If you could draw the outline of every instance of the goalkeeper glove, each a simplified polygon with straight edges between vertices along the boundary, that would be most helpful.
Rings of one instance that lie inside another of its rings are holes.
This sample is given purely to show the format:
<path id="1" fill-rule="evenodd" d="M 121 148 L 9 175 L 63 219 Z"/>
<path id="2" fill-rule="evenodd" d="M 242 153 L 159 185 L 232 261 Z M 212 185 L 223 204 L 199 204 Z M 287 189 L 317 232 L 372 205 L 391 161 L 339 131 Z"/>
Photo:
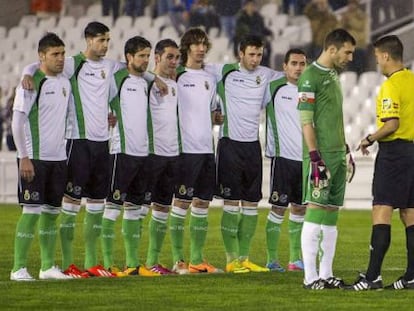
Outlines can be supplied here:
<path id="1" fill-rule="evenodd" d="M 351 152 L 350 151 L 348 144 L 346 144 L 346 170 L 347 168 L 346 175 L 346 179 L 349 184 L 352 180 L 354 176 L 355 172 L 355 163 Z"/>
<path id="2" fill-rule="evenodd" d="M 319 188 L 324 188 L 328 187 L 330 175 L 328 170 L 324 162 L 321 158 L 319 152 L 316 150 L 309 152 L 310 157 L 311 161 L 311 183 L 312 181 L 314 187 Z"/>

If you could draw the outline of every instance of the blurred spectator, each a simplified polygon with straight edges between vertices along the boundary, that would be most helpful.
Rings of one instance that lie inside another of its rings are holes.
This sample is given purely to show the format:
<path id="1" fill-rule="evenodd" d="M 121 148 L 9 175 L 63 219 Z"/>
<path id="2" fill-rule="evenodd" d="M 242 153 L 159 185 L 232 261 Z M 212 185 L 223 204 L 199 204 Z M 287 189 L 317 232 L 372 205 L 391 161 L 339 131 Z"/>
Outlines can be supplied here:
<path id="1" fill-rule="evenodd" d="M 143 16 L 144 14 L 145 1 L 143 0 L 125 0 L 124 11 L 126 13 L 124 14 L 132 17 Z"/>
<path id="2" fill-rule="evenodd" d="M 196 0 L 192 6 L 189 13 L 189 18 L 188 27 L 196 27 L 203 26 L 208 34 L 210 27 L 215 27 L 219 28 L 220 26 L 219 18 L 214 9 L 214 7 L 209 4 L 209 0 Z"/>
<path id="3" fill-rule="evenodd" d="M 346 10 L 341 16 L 340 26 L 345 29 L 356 39 L 356 49 L 354 55 L 353 60 L 348 66 L 348 70 L 354 71 L 359 74 L 365 71 L 366 65 L 366 53 L 368 42 L 368 18 L 365 12 L 361 8 L 358 0 L 348 0 L 348 4 Z"/>
<path id="4" fill-rule="evenodd" d="M 220 20 L 220 31 L 224 31 L 225 35 L 229 39 L 229 43 L 234 41 L 236 21 L 236 14 L 241 10 L 242 6 L 242 0 L 215 0 L 214 4 L 216 12 L 219 16 Z"/>
<path id="5" fill-rule="evenodd" d="M 62 0 L 31 0 L 31 12 L 35 14 L 40 17 L 47 17 L 51 15 L 59 15 L 62 9 Z"/>
<path id="6" fill-rule="evenodd" d="M 336 17 L 331 8 L 327 0 L 313 0 L 307 4 L 304 9 L 304 14 L 309 18 L 311 26 L 312 34 L 312 42 L 311 47 L 309 53 L 311 60 L 315 60 L 321 52 L 323 47 L 324 40 L 326 35 L 333 30 L 338 26 L 338 22 Z"/>
<path id="7" fill-rule="evenodd" d="M 262 63 L 265 67 L 270 65 L 271 46 L 268 37 L 273 35 L 272 31 L 265 26 L 263 17 L 258 11 L 256 3 L 254 0 L 246 0 L 241 11 L 238 14 L 236 20 L 236 24 L 234 46 L 234 55 L 238 58 L 238 47 L 239 43 L 244 36 L 249 35 L 255 35 L 261 37 L 265 43 L 264 55 L 262 59 Z"/>
<path id="8" fill-rule="evenodd" d="M 110 15 L 110 11 L 112 11 L 113 18 L 114 22 L 118 17 L 119 16 L 120 4 L 120 0 L 101 0 L 102 8 L 102 15 L 104 16 L 108 16 Z"/>
<path id="9" fill-rule="evenodd" d="M 168 0 L 169 14 L 171 21 L 171 22 L 173 26 L 177 32 L 178 36 L 181 36 L 184 32 L 187 27 L 188 23 L 189 15 L 189 6 L 187 5 L 191 5 L 191 3 L 187 3 L 187 1 L 181 0 Z"/>
<path id="10" fill-rule="evenodd" d="M 333 11 L 335 11 L 346 6 L 348 2 L 347 0 L 330 0 L 329 2 L 331 7 Z"/>
<path id="11" fill-rule="evenodd" d="M 1 86 L 0 89 L 0 151 L 2 150 L 3 140 L 3 124 L 5 123 L 4 120 L 3 111 L 2 102 L 3 92 Z"/>

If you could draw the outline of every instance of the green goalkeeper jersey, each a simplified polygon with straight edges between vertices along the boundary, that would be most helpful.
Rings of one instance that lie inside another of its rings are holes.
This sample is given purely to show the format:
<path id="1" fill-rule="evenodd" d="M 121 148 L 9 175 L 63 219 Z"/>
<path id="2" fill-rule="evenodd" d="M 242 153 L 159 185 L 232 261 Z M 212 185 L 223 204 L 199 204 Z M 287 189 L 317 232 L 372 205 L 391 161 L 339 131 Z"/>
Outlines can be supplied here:
<path id="1" fill-rule="evenodd" d="M 298 108 L 300 110 L 314 111 L 313 123 L 316 135 L 318 149 L 322 152 L 330 152 L 345 151 L 345 141 L 342 106 L 343 98 L 338 76 L 336 70 L 325 67 L 314 61 L 302 74 L 298 82 L 299 101 Z M 308 149 L 305 143 L 303 150 L 304 154 L 308 154 Z"/>

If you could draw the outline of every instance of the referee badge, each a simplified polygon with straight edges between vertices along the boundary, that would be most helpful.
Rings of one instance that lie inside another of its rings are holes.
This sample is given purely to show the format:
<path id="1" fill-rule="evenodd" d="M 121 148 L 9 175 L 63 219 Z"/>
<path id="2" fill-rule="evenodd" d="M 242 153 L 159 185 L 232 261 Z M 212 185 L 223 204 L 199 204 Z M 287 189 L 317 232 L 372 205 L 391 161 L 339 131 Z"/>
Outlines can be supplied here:
<path id="1" fill-rule="evenodd" d="M 209 90 L 210 87 L 208 81 L 205 81 L 205 86 L 206 90 Z"/>
<path id="2" fill-rule="evenodd" d="M 256 83 L 258 86 L 261 82 L 261 78 L 262 77 L 258 76 L 256 78 Z"/>
<path id="3" fill-rule="evenodd" d="M 65 88 L 63 86 L 62 91 L 62 93 L 65 98 L 67 94 L 67 93 Z"/>
<path id="4" fill-rule="evenodd" d="M 105 79 L 106 77 L 105 71 L 103 70 L 102 69 L 101 74 L 102 79 Z"/>
<path id="5" fill-rule="evenodd" d="M 23 199 L 27 201 L 30 200 L 31 197 L 30 194 L 29 190 L 25 190 L 24 193 L 23 197 L 25 198 Z"/>
<path id="6" fill-rule="evenodd" d="M 176 96 L 176 92 L 174 87 L 172 87 L 171 92 L 172 92 L 172 96 Z"/>

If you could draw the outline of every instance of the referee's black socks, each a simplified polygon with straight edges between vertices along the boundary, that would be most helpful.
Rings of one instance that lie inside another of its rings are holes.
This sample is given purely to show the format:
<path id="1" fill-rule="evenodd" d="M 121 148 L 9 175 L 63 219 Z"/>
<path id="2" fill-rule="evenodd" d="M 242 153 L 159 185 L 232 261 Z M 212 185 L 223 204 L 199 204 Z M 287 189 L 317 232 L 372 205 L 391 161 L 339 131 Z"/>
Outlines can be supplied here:
<path id="1" fill-rule="evenodd" d="M 381 273 L 381 267 L 386 253 L 389 247 L 391 240 L 391 226 L 387 224 L 376 224 L 378 225 L 373 225 L 372 230 L 370 249 L 370 258 L 366 276 L 367 281 L 375 281 Z"/>

